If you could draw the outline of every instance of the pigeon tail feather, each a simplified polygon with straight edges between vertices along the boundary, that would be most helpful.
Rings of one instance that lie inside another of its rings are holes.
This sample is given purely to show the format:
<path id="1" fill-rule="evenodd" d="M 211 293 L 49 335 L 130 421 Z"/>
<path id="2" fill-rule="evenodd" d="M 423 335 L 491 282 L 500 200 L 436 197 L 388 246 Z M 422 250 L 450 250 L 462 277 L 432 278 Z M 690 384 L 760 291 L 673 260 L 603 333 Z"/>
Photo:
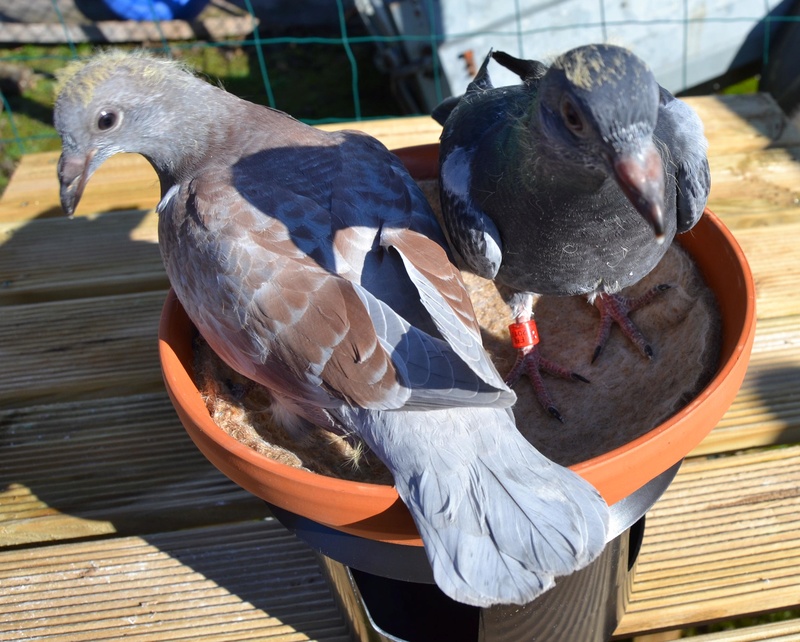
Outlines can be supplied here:
<path id="1" fill-rule="evenodd" d="M 608 507 L 596 489 L 577 474 L 547 459 L 521 436 L 508 413 L 500 409 L 476 408 L 415 413 L 379 413 L 385 420 L 372 435 L 381 441 L 369 444 L 393 471 L 398 492 L 411 512 L 424 543 L 437 585 L 455 601 L 481 607 L 497 604 L 526 604 L 553 586 L 556 577 L 568 575 L 590 564 L 604 549 L 608 528 Z M 446 441 L 436 423 L 449 425 Z"/>

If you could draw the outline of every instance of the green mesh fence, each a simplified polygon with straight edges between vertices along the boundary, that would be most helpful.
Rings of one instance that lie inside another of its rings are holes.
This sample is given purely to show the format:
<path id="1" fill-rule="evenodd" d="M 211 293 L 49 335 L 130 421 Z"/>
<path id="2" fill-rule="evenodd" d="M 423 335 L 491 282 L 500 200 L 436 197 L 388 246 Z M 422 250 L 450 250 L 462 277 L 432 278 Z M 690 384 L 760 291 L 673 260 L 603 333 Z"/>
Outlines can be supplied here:
<path id="1" fill-rule="evenodd" d="M 446 96 L 460 93 L 490 46 L 524 57 L 545 58 L 581 43 L 607 41 L 628 45 L 651 64 L 659 81 L 674 92 L 716 92 L 737 80 L 762 74 L 780 52 L 782 34 L 800 20 L 800 2 L 757 0 L 666 0 L 658 4 L 644 0 L 544 1 L 526 0 L 246 0 L 201 0 L 201 8 L 183 6 L 188 0 L 2 0 L 0 10 L 0 182 L 21 154 L 60 147 L 51 123 L 52 89 L 57 70 L 72 60 L 90 56 L 96 49 L 112 46 L 145 48 L 169 56 L 182 58 L 235 94 L 283 110 L 310 123 L 352 120 L 425 113 Z M 125 4 L 139 12 L 134 18 L 111 10 Z M 758 80 L 750 80 L 749 90 L 758 89 Z"/>

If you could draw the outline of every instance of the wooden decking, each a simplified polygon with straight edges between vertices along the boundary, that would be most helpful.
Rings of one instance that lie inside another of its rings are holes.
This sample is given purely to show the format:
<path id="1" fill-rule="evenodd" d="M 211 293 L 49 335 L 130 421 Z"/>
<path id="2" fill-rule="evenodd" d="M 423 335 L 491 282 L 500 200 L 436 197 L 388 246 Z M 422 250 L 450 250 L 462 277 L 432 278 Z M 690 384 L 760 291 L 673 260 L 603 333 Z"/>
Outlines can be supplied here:
<path id="1" fill-rule="evenodd" d="M 156 243 L 157 180 L 140 156 L 118 156 L 107 163 L 92 180 L 73 221 L 61 215 L 55 171 L 57 153 L 25 156 L 0 202 L 0 570 L 0 642 L 33 639 L 76 640 L 315 640 L 329 642 L 350 639 L 311 553 L 271 519 L 262 503 L 228 481 L 205 461 L 186 436 L 164 392 L 157 358 L 156 329 L 167 286 Z M 751 364 L 742 388 L 729 412 L 684 464 L 672 486 L 650 512 L 629 608 L 616 633 L 622 637 L 686 628 L 702 623 L 795 608 L 800 604 L 800 298 L 796 294 L 800 270 L 800 139 L 768 96 L 690 99 L 707 126 L 713 182 L 710 206 L 734 232 L 750 262 L 757 285 L 758 326 Z M 436 141 L 439 131 L 432 119 L 417 118 L 354 124 L 395 147 Z M 696 637 L 700 641 L 800 640 L 800 618 Z"/>

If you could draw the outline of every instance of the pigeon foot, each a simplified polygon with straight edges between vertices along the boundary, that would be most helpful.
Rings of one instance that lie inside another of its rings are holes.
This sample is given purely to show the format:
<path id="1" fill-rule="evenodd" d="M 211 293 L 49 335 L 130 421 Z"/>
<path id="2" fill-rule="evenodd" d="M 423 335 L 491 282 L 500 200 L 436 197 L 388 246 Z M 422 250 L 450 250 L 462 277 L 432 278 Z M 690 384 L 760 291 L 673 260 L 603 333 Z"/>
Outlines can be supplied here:
<path id="1" fill-rule="evenodd" d="M 600 313 L 600 324 L 597 335 L 594 352 L 591 360 L 592 364 L 597 360 L 608 340 L 613 322 L 617 323 L 625 336 L 630 340 L 645 357 L 651 360 L 654 354 L 652 347 L 637 326 L 630 318 L 631 313 L 649 304 L 661 293 L 671 288 L 669 284 L 659 284 L 638 297 L 632 298 L 626 297 L 616 294 L 599 294 L 593 303 Z"/>
<path id="2" fill-rule="evenodd" d="M 510 387 L 517 383 L 522 376 L 526 375 L 530 381 L 540 405 L 553 417 L 564 424 L 564 419 L 555 405 L 542 377 L 542 372 L 556 377 L 585 383 L 589 383 L 588 379 L 562 366 L 542 357 L 538 349 L 534 345 L 518 349 L 515 363 L 505 378 L 505 383 Z"/>

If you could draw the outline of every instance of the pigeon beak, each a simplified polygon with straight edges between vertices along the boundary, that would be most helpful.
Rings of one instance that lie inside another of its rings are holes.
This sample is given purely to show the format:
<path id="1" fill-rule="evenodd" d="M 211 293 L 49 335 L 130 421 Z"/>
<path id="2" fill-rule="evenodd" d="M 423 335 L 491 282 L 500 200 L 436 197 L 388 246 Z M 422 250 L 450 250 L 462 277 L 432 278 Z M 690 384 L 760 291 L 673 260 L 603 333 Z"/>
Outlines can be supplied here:
<path id="1" fill-rule="evenodd" d="M 653 229 L 658 242 L 663 243 L 665 236 L 664 205 L 664 171 L 661 158 L 655 146 L 651 143 L 647 146 L 639 149 L 632 153 L 623 153 L 616 156 L 612 164 L 616 179 L 623 192 L 636 209 Z"/>
<path id="2" fill-rule="evenodd" d="M 60 186 L 60 199 L 63 210 L 71 218 L 81 198 L 86 184 L 92 172 L 92 162 L 97 150 L 92 148 L 85 156 L 75 155 L 70 155 L 66 152 L 62 152 L 58 163 L 57 170 Z"/>

